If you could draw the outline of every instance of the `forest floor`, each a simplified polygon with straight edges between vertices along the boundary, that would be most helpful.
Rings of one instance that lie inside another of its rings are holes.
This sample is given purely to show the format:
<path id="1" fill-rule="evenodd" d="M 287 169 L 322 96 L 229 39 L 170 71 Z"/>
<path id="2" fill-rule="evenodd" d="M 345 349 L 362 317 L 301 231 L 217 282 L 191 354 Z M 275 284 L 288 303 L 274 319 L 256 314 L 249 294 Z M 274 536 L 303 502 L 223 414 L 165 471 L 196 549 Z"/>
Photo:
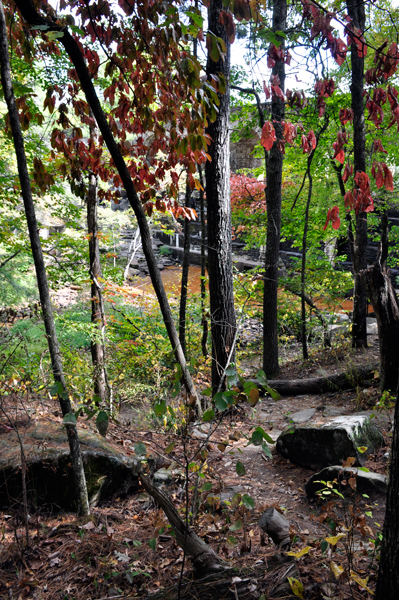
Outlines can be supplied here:
<path id="1" fill-rule="evenodd" d="M 384 497 L 380 495 L 363 496 L 356 493 L 344 501 L 338 496 L 328 503 L 310 502 L 304 493 L 304 485 L 312 472 L 281 458 L 272 447 L 272 458 L 268 459 L 261 448 L 249 445 L 247 439 L 254 427 L 260 425 L 274 440 L 290 423 L 295 413 L 306 408 L 315 408 L 311 422 L 325 422 L 329 417 L 364 412 L 373 413 L 384 435 L 386 446 L 367 458 L 366 468 L 386 475 L 387 461 L 385 455 L 389 448 L 392 413 L 375 411 L 373 407 L 380 397 L 378 383 L 361 389 L 315 395 L 287 396 L 276 402 L 269 398 L 262 398 L 255 408 L 241 404 L 226 416 L 206 444 L 204 480 L 191 473 L 188 508 L 195 511 L 193 528 L 227 561 L 240 569 L 267 564 L 268 558 L 278 551 L 256 524 L 266 507 L 276 507 L 289 522 L 294 552 L 304 551 L 296 560 L 306 599 L 369 598 L 376 581 L 376 542 L 384 520 Z M 190 577 L 192 565 L 175 542 L 163 513 L 143 490 L 131 496 L 121 495 L 93 510 L 90 518 L 81 519 L 72 514 L 31 513 L 27 546 L 20 511 L 0 512 L 0 598 L 16 600 L 30 598 L 37 600 L 83 600 L 109 598 L 142 598 L 167 586 L 178 586 L 180 576 Z M 174 474 L 172 481 L 165 486 L 183 516 L 187 502 L 184 469 L 203 450 L 205 426 L 193 425 L 187 438 L 172 430 L 152 430 L 148 421 L 136 419 L 144 408 L 125 404 L 108 430 L 107 439 L 131 455 L 136 442 L 145 442 L 149 453 L 164 455 L 164 465 Z M 294 379 L 346 371 L 350 366 L 378 363 L 378 340 L 373 335 L 366 350 L 352 351 L 346 342 L 329 349 L 312 349 L 310 361 L 298 359 L 298 347 L 285 352 L 280 378 Z M 59 407 L 49 397 L 31 400 L 29 420 L 47 420 L 60 423 Z M 242 367 L 246 376 L 253 377 L 259 367 L 260 358 L 249 353 Z M 254 501 L 254 508 L 246 508 L 234 494 L 249 495 Z M 235 467 L 238 459 L 246 472 L 239 476 Z M 198 487 L 198 503 L 192 503 L 192 495 Z M 254 582 L 258 587 L 258 599 L 263 592 L 260 582 Z M 327 545 L 324 539 L 332 536 L 338 537 Z M 273 598 L 273 589 L 267 589 L 267 599 Z M 203 379 L 198 384 L 202 390 L 208 385 Z M 84 427 L 94 427 L 94 423 L 86 421 Z M 175 445 L 171 452 L 167 448 L 173 441 Z"/>

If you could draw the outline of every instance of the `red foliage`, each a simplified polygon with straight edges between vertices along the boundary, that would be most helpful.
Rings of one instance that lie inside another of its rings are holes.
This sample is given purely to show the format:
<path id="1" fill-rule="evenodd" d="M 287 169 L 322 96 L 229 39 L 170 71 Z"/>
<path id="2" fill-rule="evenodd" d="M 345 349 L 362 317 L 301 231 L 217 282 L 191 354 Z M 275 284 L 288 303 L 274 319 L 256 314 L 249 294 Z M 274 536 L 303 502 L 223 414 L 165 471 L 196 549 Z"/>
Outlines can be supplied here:
<path id="1" fill-rule="evenodd" d="M 304 133 L 301 138 L 301 144 L 303 149 L 303 153 L 305 153 L 309 154 L 316 148 L 317 142 L 316 137 L 313 130 L 310 130 L 307 136 Z"/>
<path id="2" fill-rule="evenodd" d="M 373 152 L 381 152 L 387 154 L 387 151 L 383 148 L 382 143 L 380 139 L 375 139 L 373 142 Z"/>
<path id="3" fill-rule="evenodd" d="M 374 161 L 372 168 L 372 174 L 376 181 L 377 190 L 384 186 L 389 191 L 394 191 L 393 177 L 392 173 L 386 164 L 387 163 L 381 163 Z"/>
<path id="4" fill-rule="evenodd" d="M 353 171 L 353 166 L 348 163 L 345 166 L 342 178 L 342 179 L 345 184 L 348 180 L 351 175 L 352 177 Z"/>
<path id="5" fill-rule="evenodd" d="M 231 202 L 232 210 L 244 210 L 252 214 L 258 211 L 266 211 L 265 188 L 265 182 L 254 178 L 243 175 L 232 174 L 230 178 Z"/>
<path id="6" fill-rule="evenodd" d="M 344 144 L 347 143 L 347 136 L 345 131 L 340 130 L 337 135 L 337 141 L 333 143 L 333 147 L 335 154 L 334 152 L 333 161 L 334 159 L 338 160 L 341 164 L 344 164 L 345 157 L 344 148 Z"/>
<path id="7" fill-rule="evenodd" d="M 340 109 L 339 114 L 339 119 L 342 125 L 345 126 L 347 122 L 352 122 L 353 120 L 353 111 L 350 107 L 350 109 Z"/>
<path id="8" fill-rule="evenodd" d="M 276 142 L 276 135 L 274 127 L 271 121 L 267 121 L 263 126 L 262 130 L 261 139 L 261 143 L 267 151 L 271 150 L 274 142 Z"/>
<path id="9" fill-rule="evenodd" d="M 337 230 L 340 226 L 340 223 L 339 210 L 338 206 L 335 206 L 328 210 L 327 217 L 325 225 L 323 229 L 326 230 L 329 222 L 331 222 L 333 229 Z"/>
<path id="10" fill-rule="evenodd" d="M 359 187 L 353 191 L 354 204 L 356 215 L 360 212 L 372 212 L 374 209 L 374 205 L 373 200 L 371 194 L 370 184 L 370 180 L 368 176 L 365 172 L 358 171 L 355 176 L 355 184 Z"/>

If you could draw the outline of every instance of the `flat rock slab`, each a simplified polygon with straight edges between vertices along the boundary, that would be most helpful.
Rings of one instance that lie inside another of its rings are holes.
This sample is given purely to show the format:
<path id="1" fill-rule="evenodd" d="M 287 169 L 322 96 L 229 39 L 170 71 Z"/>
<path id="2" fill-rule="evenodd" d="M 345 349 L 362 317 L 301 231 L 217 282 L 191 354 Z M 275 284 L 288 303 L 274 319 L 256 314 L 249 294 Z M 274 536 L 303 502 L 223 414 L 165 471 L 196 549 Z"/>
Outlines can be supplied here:
<path id="1" fill-rule="evenodd" d="M 376 492 L 386 495 L 387 491 L 387 480 L 386 476 L 372 472 L 366 472 L 354 467 L 344 467 L 337 465 L 333 465 L 325 468 L 321 471 L 311 476 L 305 485 L 305 489 L 306 493 L 309 498 L 315 498 L 318 492 L 326 488 L 326 482 L 332 482 L 337 479 L 337 484 L 333 487 L 342 493 L 351 491 L 352 487 L 347 483 L 349 479 L 356 478 L 356 490 L 362 493 L 367 493 Z"/>
<path id="2" fill-rule="evenodd" d="M 20 431 L 27 467 L 28 503 L 35 506 L 51 506 L 54 510 L 73 511 L 77 510 L 75 488 L 65 427 L 44 421 Z M 104 501 L 117 493 L 131 493 L 138 489 L 138 480 L 141 464 L 137 457 L 128 457 L 120 452 L 118 448 L 99 435 L 79 428 L 79 434 L 90 503 L 95 505 Z M 9 507 L 22 500 L 21 449 L 16 431 L 12 430 L 0 435 L 0 507 Z"/>
<path id="3" fill-rule="evenodd" d="M 337 417 L 322 425 L 317 424 L 295 425 L 282 432 L 277 440 L 276 449 L 280 455 L 301 466 L 315 470 L 328 466 L 338 464 L 350 457 L 356 458 L 355 464 L 362 466 L 365 462 L 369 453 L 373 453 L 376 449 L 384 445 L 383 436 L 375 424 L 367 416 L 353 415 Z M 365 447 L 368 449 L 363 452 L 359 451 L 359 447 Z"/>
<path id="4" fill-rule="evenodd" d="M 298 424 L 304 423 L 308 421 L 312 418 L 316 411 L 316 409 L 314 408 L 310 408 L 291 414 L 293 415 L 289 415 L 289 419 L 292 420 L 293 423 Z"/>

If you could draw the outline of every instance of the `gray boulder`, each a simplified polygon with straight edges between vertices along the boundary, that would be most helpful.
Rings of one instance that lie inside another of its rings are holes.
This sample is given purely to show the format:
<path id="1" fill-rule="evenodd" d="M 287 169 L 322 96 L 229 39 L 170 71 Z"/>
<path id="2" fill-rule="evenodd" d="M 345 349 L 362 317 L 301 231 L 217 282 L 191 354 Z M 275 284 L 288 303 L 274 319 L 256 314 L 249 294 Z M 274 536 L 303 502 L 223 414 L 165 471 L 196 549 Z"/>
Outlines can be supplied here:
<path id="1" fill-rule="evenodd" d="M 29 504 L 35 506 L 48 506 L 54 510 L 73 511 L 77 509 L 75 489 L 69 449 L 65 428 L 61 425 L 45 422 L 30 426 L 21 433 L 27 465 L 27 475 L 26 480 Z M 141 467 L 140 461 L 136 458 L 127 457 L 100 435 L 79 428 L 79 435 L 90 502 L 92 506 L 101 503 L 116 494 L 133 493 L 138 489 L 138 477 Z M 16 431 L 12 430 L 0 435 L 0 509 L 14 505 L 22 500 L 21 451 Z"/>
<path id="2" fill-rule="evenodd" d="M 350 416 L 340 416 L 322 425 L 312 424 L 293 426 L 282 432 L 277 440 L 276 449 L 280 455 L 301 466 L 315 470 L 328 466 L 338 464 L 349 457 L 354 457 L 356 460 L 355 464 L 361 466 L 365 463 L 368 455 L 384 444 L 383 436 L 375 424 L 367 416 L 354 415 Z M 368 449 L 363 452 L 359 451 L 360 446 Z"/>
<path id="3" fill-rule="evenodd" d="M 324 482 L 337 480 L 336 489 L 342 493 L 351 491 L 352 487 L 346 482 L 351 478 L 356 477 L 356 490 L 362 493 L 368 493 L 375 492 L 387 495 L 387 480 L 386 476 L 371 472 L 363 471 L 355 467 L 343 467 L 335 465 L 324 468 L 323 470 L 311 476 L 305 485 L 305 490 L 308 497 L 313 498 L 317 496 L 317 492 L 327 487 Z"/>

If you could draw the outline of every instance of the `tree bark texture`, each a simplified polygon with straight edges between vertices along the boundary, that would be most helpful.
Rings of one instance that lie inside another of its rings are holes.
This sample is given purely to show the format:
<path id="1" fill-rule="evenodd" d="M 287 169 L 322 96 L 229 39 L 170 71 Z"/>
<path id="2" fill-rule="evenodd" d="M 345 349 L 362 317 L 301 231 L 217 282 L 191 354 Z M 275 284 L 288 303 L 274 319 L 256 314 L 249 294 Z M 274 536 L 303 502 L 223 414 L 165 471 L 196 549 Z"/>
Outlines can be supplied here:
<path id="1" fill-rule="evenodd" d="M 364 285 L 370 298 L 377 320 L 379 341 L 380 361 L 380 378 L 382 390 L 389 390 L 395 395 L 398 387 L 399 365 L 399 309 L 397 299 L 390 278 L 389 273 L 386 268 L 382 267 L 380 260 L 377 260 L 377 262 L 366 270 L 360 273 Z"/>
<path id="2" fill-rule="evenodd" d="M 63 32 L 60 40 L 75 68 L 87 101 L 92 111 L 107 147 L 124 186 L 130 204 L 135 214 L 140 231 L 142 241 L 142 245 L 153 286 L 156 293 L 170 342 L 177 361 L 181 368 L 184 381 L 189 393 L 198 398 L 181 346 L 156 259 L 152 246 L 151 235 L 144 210 L 139 198 L 132 179 L 117 142 L 113 135 L 106 116 L 102 108 L 83 57 L 78 45 L 65 26 L 60 26 L 40 15 L 30 0 L 15 0 L 15 3 L 23 17 L 29 25 L 47 25 L 50 31 Z"/>
<path id="3" fill-rule="evenodd" d="M 355 388 L 361 385 L 364 380 L 373 379 L 375 382 L 374 374 L 379 368 L 378 364 L 355 368 L 346 372 L 322 377 L 308 378 L 293 380 L 269 380 L 267 384 L 281 395 L 317 394 Z M 265 393 L 265 389 L 254 380 L 261 392 Z"/>
<path id="4" fill-rule="evenodd" d="M 140 479 L 142 484 L 145 489 L 156 501 L 162 509 L 167 517 L 174 531 L 178 545 L 192 558 L 194 568 L 199 576 L 203 576 L 212 572 L 225 570 L 226 565 L 222 559 L 198 536 L 188 527 L 178 513 L 175 507 L 169 498 L 150 481 L 144 474 L 140 474 Z"/>
<path id="5" fill-rule="evenodd" d="M 207 127 L 207 132 L 212 139 L 208 151 L 212 159 L 205 164 L 207 205 L 208 247 L 208 266 L 211 320 L 212 355 L 212 388 L 215 393 L 228 362 L 231 349 L 235 341 L 236 323 L 233 288 L 230 189 L 229 148 L 230 84 L 230 46 L 225 29 L 219 18 L 224 6 L 222 0 L 211 0 L 208 12 L 208 29 L 225 41 L 227 50 L 225 58 L 214 62 L 208 52 L 207 67 L 208 80 L 213 74 L 226 81 L 226 92 L 218 95 L 220 103 L 216 120 Z M 234 352 L 230 360 L 234 363 Z"/>
<path id="6" fill-rule="evenodd" d="M 102 278 L 102 274 L 98 235 L 98 217 L 97 213 L 98 201 L 98 178 L 95 173 L 90 172 L 89 177 L 89 183 L 87 199 L 87 221 L 89 240 L 89 272 L 92 280 L 91 287 L 91 321 L 95 326 L 98 331 L 98 338 L 91 341 L 91 352 L 93 368 L 93 375 L 94 393 L 99 399 L 102 404 L 106 403 L 108 398 L 105 369 L 105 349 L 102 341 L 103 335 L 103 328 L 105 327 L 100 284 Z M 95 147 L 98 143 L 98 129 L 93 117 L 93 122 L 90 126 L 90 143 Z"/>
<path id="7" fill-rule="evenodd" d="M 179 337 L 182 349 L 187 358 L 186 331 L 186 319 L 187 297 L 188 278 L 190 262 L 190 249 L 191 233 L 190 220 L 185 217 L 184 224 L 184 242 L 182 264 L 181 289 L 180 296 L 179 319 Z M 192 194 L 187 177 L 186 188 L 186 196 L 185 203 L 186 207 L 191 208 L 192 200 Z"/>
<path id="8" fill-rule="evenodd" d="M 19 177 L 29 233 L 30 241 L 38 285 L 40 300 L 54 379 L 61 386 L 58 396 L 63 416 L 73 412 L 69 399 L 68 392 L 64 378 L 62 362 L 53 315 L 45 267 L 33 200 L 20 121 L 12 84 L 8 48 L 7 31 L 4 11 L 2 1 L 0 0 L 0 47 L 1 81 L 9 113 L 10 123 L 17 160 Z M 80 515 L 89 515 L 89 506 L 85 476 L 81 452 L 76 425 L 67 425 L 66 428 L 70 451 Z"/>
<path id="9" fill-rule="evenodd" d="M 201 187 L 199 194 L 200 194 L 200 212 L 201 234 L 201 278 L 200 282 L 201 304 L 202 326 L 201 347 L 203 356 L 207 358 L 209 354 L 208 349 L 208 321 L 206 312 L 206 283 L 205 283 L 207 263 L 206 252 L 206 225 L 205 212 L 204 183 L 202 166 L 198 164 L 198 169 Z"/>
<path id="10" fill-rule="evenodd" d="M 377 585 L 374 598 L 377 600 L 395 600 L 398 596 L 399 566 L 399 513 L 398 509 L 399 487 L 399 479 L 398 475 L 399 469 L 399 396 L 397 396 L 396 401 L 394 420 L 394 427 L 389 468 L 388 483 L 388 487 L 383 535 L 381 547 L 379 567 Z"/>
<path id="11" fill-rule="evenodd" d="M 367 295 L 359 272 L 367 268 L 367 245 L 368 241 L 367 228 L 367 213 L 359 212 L 356 216 L 353 264 L 354 272 L 354 297 L 352 339 L 353 348 L 367 347 Z M 357 44 L 351 43 L 351 63 L 352 73 L 351 90 L 352 108 L 354 116 L 353 123 L 354 163 L 354 170 L 355 174 L 359 171 L 366 172 L 366 140 L 363 93 L 364 89 L 364 57 L 358 57 Z M 354 24 L 363 34 L 365 27 L 365 14 L 364 3 L 353 0 L 347 0 L 348 13 Z"/>
<path id="12" fill-rule="evenodd" d="M 283 130 L 281 124 L 285 114 L 285 106 L 283 101 L 273 94 L 271 110 L 272 112 L 271 119 L 275 128 L 277 141 L 270 150 L 267 165 L 266 180 L 267 228 L 263 308 L 263 369 L 268 376 L 276 375 L 279 371 L 278 354 L 277 294 L 278 284 L 278 269 L 280 242 L 281 221 L 282 183 L 283 153 L 277 147 L 277 142 L 283 138 Z M 287 0 L 274 0 L 273 5 L 273 31 L 286 32 Z M 278 60 L 272 70 L 272 75 L 279 77 L 280 82 L 279 86 L 284 93 L 285 79 L 285 65 L 284 60 Z M 284 37 L 276 36 L 281 43 L 279 48 L 284 49 Z"/>

